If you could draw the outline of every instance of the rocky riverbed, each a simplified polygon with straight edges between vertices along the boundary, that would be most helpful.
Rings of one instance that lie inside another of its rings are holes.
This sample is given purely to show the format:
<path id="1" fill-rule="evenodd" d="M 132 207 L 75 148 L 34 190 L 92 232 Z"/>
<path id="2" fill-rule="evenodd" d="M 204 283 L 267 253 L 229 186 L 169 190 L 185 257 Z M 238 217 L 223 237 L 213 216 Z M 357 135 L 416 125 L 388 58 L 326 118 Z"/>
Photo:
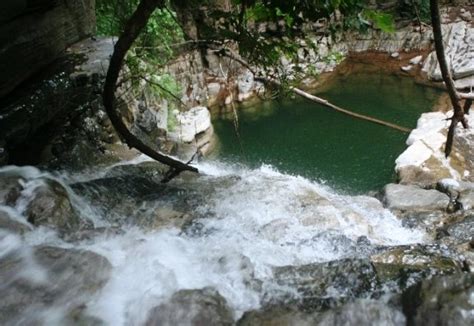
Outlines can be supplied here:
<path id="1" fill-rule="evenodd" d="M 250 170 L 215 164 L 200 164 L 202 175 L 185 174 L 166 185 L 159 183 L 164 170 L 160 164 L 140 159 L 111 166 L 95 174 L 53 174 L 30 167 L 5 167 L 0 170 L 0 243 L 0 274 L 2 278 L 0 320 L 2 324 L 129 324 L 170 325 L 178 323 L 231 325 L 296 324 L 342 325 L 356 323 L 386 323 L 394 325 L 435 323 L 469 325 L 473 320 L 473 248 L 472 238 L 474 223 L 469 209 L 447 212 L 450 201 L 449 193 L 401 185 L 387 185 L 380 200 L 365 196 L 342 196 L 325 187 L 300 177 L 284 175 L 268 167 Z"/>

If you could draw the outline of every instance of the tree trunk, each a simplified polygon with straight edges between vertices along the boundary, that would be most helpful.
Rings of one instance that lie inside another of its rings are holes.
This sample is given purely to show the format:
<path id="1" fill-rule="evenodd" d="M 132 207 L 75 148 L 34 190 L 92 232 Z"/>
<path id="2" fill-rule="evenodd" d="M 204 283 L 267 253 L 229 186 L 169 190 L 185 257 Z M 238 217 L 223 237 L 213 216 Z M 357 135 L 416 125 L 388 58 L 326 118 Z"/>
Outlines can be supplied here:
<path id="1" fill-rule="evenodd" d="M 464 128 L 468 128 L 467 120 L 465 119 L 464 112 L 461 106 L 459 97 L 457 92 L 448 67 L 445 55 L 441 25 L 440 15 L 439 11 L 438 0 L 430 0 L 430 5 L 432 25 L 434 37 L 436 54 L 439 64 L 443 80 L 447 89 L 454 111 L 453 116 L 451 119 L 451 124 L 449 128 L 445 149 L 445 156 L 448 157 L 451 152 L 452 148 L 455 130 L 458 123 L 461 122 Z"/>
<path id="2" fill-rule="evenodd" d="M 172 174 L 176 175 L 183 171 L 199 172 L 196 168 L 189 166 L 189 165 L 157 152 L 143 142 L 130 132 L 117 112 L 116 105 L 116 97 L 115 95 L 116 87 L 126 54 L 132 45 L 148 22 L 149 18 L 156 8 L 163 8 L 165 5 L 165 0 L 142 0 L 129 20 L 126 24 L 122 34 L 116 43 L 107 74 L 103 92 L 103 103 L 112 124 L 117 132 L 125 141 L 129 147 L 134 148 L 154 159 L 164 164 L 169 166 L 173 169 Z M 169 181 L 167 177 L 164 181 Z"/>

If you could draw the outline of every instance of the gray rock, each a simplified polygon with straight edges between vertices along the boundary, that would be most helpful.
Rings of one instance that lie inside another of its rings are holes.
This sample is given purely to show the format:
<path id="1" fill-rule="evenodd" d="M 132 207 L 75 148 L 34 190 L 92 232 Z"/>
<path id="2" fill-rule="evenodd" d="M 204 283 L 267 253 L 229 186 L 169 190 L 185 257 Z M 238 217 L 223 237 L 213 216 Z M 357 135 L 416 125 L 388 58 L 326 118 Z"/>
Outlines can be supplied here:
<path id="1" fill-rule="evenodd" d="M 409 228 L 421 229 L 425 230 L 428 234 L 435 238 L 437 234 L 437 231 L 440 225 L 444 225 L 451 220 L 451 214 L 446 212 L 440 211 L 427 211 L 423 212 L 417 211 L 409 211 L 401 213 L 397 211 L 397 217 L 402 220 L 403 226 Z"/>
<path id="2" fill-rule="evenodd" d="M 421 55 L 417 55 L 419 56 L 416 56 L 411 59 L 410 59 L 409 63 L 413 65 L 417 65 L 420 64 L 423 59 L 423 56 Z"/>
<path id="3" fill-rule="evenodd" d="M 106 178 L 120 177 L 133 176 L 133 175 L 142 177 L 160 183 L 164 175 L 168 170 L 169 168 L 165 165 L 155 161 L 147 161 L 137 164 L 126 164 L 113 166 L 105 175 Z"/>
<path id="4" fill-rule="evenodd" d="M 472 241 L 474 238 L 474 215 L 469 215 L 461 221 L 454 223 L 448 226 L 446 230 L 448 235 L 453 238 L 459 243 Z"/>
<path id="5" fill-rule="evenodd" d="M 460 193 L 459 198 L 457 199 L 460 204 L 461 204 L 463 209 L 466 210 L 470 210 L 474 208 L 474 189 L 470 189 Z"/>
<path id="6" fill-rule="evenodd" d="M 237 82 L 237 87 L 239 92 L 238 97 L 238 101 L 243 101 L 251 96 L 254 88 L 254 77 L 252 73 L 248 70 L 245 70 L 244 72 L 239 75 Z"/>
<path id="7" fill-rule="evenodd" d="M 87 200 L 101 213 L 104 218 L 114 225 L 134 225 L 149 229 L 155 229 L 167 226 L 174 226 L 181 228 L 188 224 L 195 216 L 194 207 L 203 201 L 198 191 L 190 191 L 160 182 L 161 167 L 152 163 L 136 166 L 125 166 L 115 168 L 109 172 L 114 176 L 71 185 L 74 191 Z M 143 177 L 137 177 L 132 173 L 143 171 Z M 108 196 L 103 196 L 104 192 Z"/>
<path id="8" fill-rule="evenodd" d="M 448 196 L 436 190 L 427 190 L 414 186 L 394 184 L 387 184 L 383 191 L 383 202 L 386 207 L 392 210 L 413 210 L 420 211 L 441 210 L 445 210 L 448 206 L 450 200 Z"/>
<path id="9" fill-rule="evenodd" d="M 371 256 L 370 260 L 373 264 L 377 273 L 378 278 L 382 284 L 394 290 L 403 289 L 408 287 L 428 277 L 451 274 L 462 271 L 462 262 L 456 259 L 457 255 L 450 251 L 437 245 L 417 245 L 415 246 L 401 246 L 389 248 L 382 252 Z"/>
<path id="10" fill-rule="evenodd" d="M 221 89 L 221 84 L 217 82 L 212 82 L 208 84 L 207 85 L 208 91 L 208 95 L 211 97 L 217 97 Z"/>
<path id="11" fill-rule="evenodd" d="M 28 224 L 27 224 L 25 220 L 23 223 L 19 221 L 12 217 L 12 216 L 8 211 L 2 210 L 0 207 L 0 230 L 6 230 L 10 232 L 19 234 L 23 234 L 31 230 L 32 226 Z"/>
<path id="12" fill-rule="evenodd" d="M 407 72 L 411 71 L 413 67 L 412 65 L 408 65 L 406 66 L 402 66 L 401 69 L 402 71 Z"/>
<path id="13" fill-rule="evenodd" d="M 32 198 L 27 207 L 25 213 L 30 223 L 37 226 L 44 225 L 56 228 L 63 232 L 73 231 L 80 226 L 80 220 L 78 216 L 75 212 L 71 204 L 67 191 L 59 182 L 51 180 L 45 180 L 44 184 L 41 185 L 35 189 Z"/>
<path id="14" fill-rule="evenodd" d="M 364 299 L 349 303 L 341 307 L 334 310 L 330 310 L 322 314 L 317 325 L 322 326 L 341 326 L 364 325 L 405 326 L 406 324 L 406 319 L 402 312 L 382 301 L 366 300 Z"/>
<path id="15" fill-rule="evenodd" d="M 22 187 L 19 182 L 21 177 L 13 175 L 4 175 L 0 174 L 0 205 L 8 205 L 10 206 L 15 204 L 16 200 L 20 197 L 21 193 Z"/>
<path id="16" fill-rule="evenodd" d="M 258 326 L 262 325 L 269 326 L 310 326 L 317 325 L 319 314 L 315 313 L 308 313 L 300 311 L 298 309 L 290 307 L 272 307 L 267 309 L 246 312 L 237 323 L 238 326 Z"/>
<path id="17" fill-rule="evenodd" d="M 400 184 L 409 185 L 414 185 L 418 186 L 422 188 L 431 188 L 435 186 L 438 180 L 438 176 L 430 170 L 426 171 L 420 166 L 409 165 L 399 168 L 397 171 Z"/>
<path id="18" fill-rule="evenodd" d="M 472 15 L 470 11 L 466 11 L 462 13 L 461 12 L 460 16 L 463 20 L 467 22 L 471 22 L 472 18 Z"/>
<path id="19" fill-rule="evenodd" d="M 85 305 L 88 301 L 87 297 L 99 291 L 108 279 L 112 268 L 107 259 L 89 251 L 42 246 L 33 248 L 33 257 L 19 253 L 13 253 L 0 260 L 0 277 L 2 281 L 0 292 L 2 299 L 0 303 L 0 324 L 33 324 L 37 323 L 42 324 L 42 312 L 52 307 L 68 310 L 76 307 Z"/>
<path id="20" fill-rule="evenodd" d="M 177 123 L 174 131 L 169 133 L 170 138 L 180 142 L 189 143 L 193 141 L 197 135 L 211 128 L 212 124 L 211 123 L 210 114 L 207 108 L 202 106 L 198 106 L 191 109 L 185 112 L 181 112 L 176 115 Z"/>
<path id="21" fill-rule="evenodd" d="M 292 266 L 278 267 L 274 269 L 274 278 L 277 284 L 276 287 L 270 290 L 272 294 L 268 302 L 275 303 L 272 301 L 284 301 L 295 302 L 305 310 L 312 311 L 337 305 L 352 298 L 363 297 L 374 291 L 378 284 L 375 271 L 369 260 L 361 259 L 345 259 L 322 263 L 318 263 L 300 266 Z"/>
<path id="22" fill-rule="evenodd" d="M 455 275 L 434 278 L 430 280 L 426 280 L 406 290 L 403 294 L 402 300 L 405 314 L 408 320 L 408 325 L 440 325 L 447 326 L 470 325 L 474 325 L 474 302 L 472 299 L 474 296 L 474 273 L 460 273 Z"/>
<path id="23" fill-rule="evenodd" d="M 205 288 L 200 290 L 182 290 L 174 294 L 170 300 L 154 308 L 150 311 L 145 325 L 150 326 L 155 326 L 194 325 L 198 326 L 217 325 L 234 325 L 231 308 L 230 310 L 225 299 L 218 292 L 211 288 Z"/>
<path id="24" fill-rule="evenodd" d="M 399 52 L 394 52 L 389 55 L 393 58 L 398 58 L 400 56 Z"/>
<path id="25" fill-rule="evenodd" d="M 454 79 L 460 79 L 474 75 L 474 51 L 471 45 L 473 41 L 474 30 L 468 22 L 460 21 L 455 23 L 444 25 L 443 28 L 444 40 L 447 45 L 445 50 L 447 59 L 449 57 L 448 64 Z M 430 79 L 438 81 L 442 80 L 442 78 L 438 63 L 434 52 L 431 52 L 424 64 L 423 70 L 427 73 Z M 470 14 L 465 14 L 467 19 Z"/>

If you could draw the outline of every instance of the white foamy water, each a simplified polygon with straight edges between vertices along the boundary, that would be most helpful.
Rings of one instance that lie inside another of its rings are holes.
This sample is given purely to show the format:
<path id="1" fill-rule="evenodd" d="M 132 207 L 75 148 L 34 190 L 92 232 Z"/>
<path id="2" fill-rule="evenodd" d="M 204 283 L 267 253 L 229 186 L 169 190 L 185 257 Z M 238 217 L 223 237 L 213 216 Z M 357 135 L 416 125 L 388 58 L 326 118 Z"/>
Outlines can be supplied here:
<path id="1" fill-rule="evenodd" d="M 173 227 L 156 230 L 144 230 L 137 227 L 123 227 L 123 234 L 103 235 L 74 244 L 63 242 L 52 230 L 40 228 L 28 233 L 21 240 L 19 236 L 0 235 L 0 253 L 10 252 L 14 247 L 26 249 L 34 245 L 46 244 L 70 248 L 79 248 L 93 251 L 107 258 L 113 266 L 111 278 L 100 292 L 88 299 L 87 312 L 103 320 L 110 325 L 139 325 L 145 321 L 149 310 L 181 289 L 200 289 L 208 286 L 216 288 L 227 300 L 237 318 L 245 311 L 258 308 L 263 294 L 259 283 L 272 283 L 272 266 L 299 265 L 365 255 L 364 249 L 359 240 L 372 245 L 394 245 L 423 242 L 424 232 L 404 228 L 399 221 L 374 198 L 362 196 L 353 197 L 338 195 L 326 187 L 300 177 L 285 175 L 267 166 L 252 170 L 232 167 L 218 163 L 205 163 L 198 166 L 205 176 L 176 179 L 171 183 L 180 188 L 197 190 L 203 194 L 203 201 L 187 213 L 199 215 L 199 220 L 185 232 Z M 97 226 L 107 225 L 96 209 L 68 188 L 75 207 L 87 212 L 88 218 Z M 28 170 L 29 175 L 25 175 L 25 185 L 45 175 L 38 171 Z M 25 208 L 21 206 L 14 208 L 21 214 Z M 141 163 L 142 158 L 133 163 Z"/>

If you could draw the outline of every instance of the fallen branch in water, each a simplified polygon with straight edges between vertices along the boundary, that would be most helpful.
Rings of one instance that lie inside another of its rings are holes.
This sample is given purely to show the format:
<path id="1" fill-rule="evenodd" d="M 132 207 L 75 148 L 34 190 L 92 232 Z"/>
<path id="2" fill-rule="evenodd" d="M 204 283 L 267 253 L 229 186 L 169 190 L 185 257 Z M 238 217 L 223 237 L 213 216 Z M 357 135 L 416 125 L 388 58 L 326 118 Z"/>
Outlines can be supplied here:
<path id="1" fill-rule="evenodd" d="M 388 127 L 393 129 L 407 133 L 411 131 L 411 130 L 405 127 L 400 126 L 396 124 L 384 121 L 376 118 L 361 114 L 350 111 L 337 106 L 324 99 L 318 97 L 308 93 L 296 87 L 290 86 L 289 89 L 294 93 L 302 97 L 335 110 L 341 113 L 348 115 L 352 117 Z M 255 76 L 255 80 L 268 84 L 272 84 L 280 87 L 283 85 L 275 78 L 258 76 L 252 67 L 244 60 L 239 56 L 228 49 L 222 49 L 214 51 L 226 56 L 234 60 L 246 68 Z"/>
<path id="2" fill-rule="evenodd" d="M 172 168 L 162 182 L 167 182 L 180 173 L 184 171 L 198 172 L 198 169 L 168 156 L 159 153 L 144 143 L 138 138 L 130 132 L 117 112 L 116 105 L 117 100 L 116 95 L 117 83 L 123 64 L 126 55 L 131 46 L 147 23 L 149 18 L 155 9 L 164 7 L 166 1 L 162 0 L 142 0 L 136 10 L 126 24 L 123 32 L 115 45 L 114 50 L 110 61 L 103 92 L 103 104 L 114 128 L 117 132 L 130 148 L 135 148 L 146 155 Z"/>

